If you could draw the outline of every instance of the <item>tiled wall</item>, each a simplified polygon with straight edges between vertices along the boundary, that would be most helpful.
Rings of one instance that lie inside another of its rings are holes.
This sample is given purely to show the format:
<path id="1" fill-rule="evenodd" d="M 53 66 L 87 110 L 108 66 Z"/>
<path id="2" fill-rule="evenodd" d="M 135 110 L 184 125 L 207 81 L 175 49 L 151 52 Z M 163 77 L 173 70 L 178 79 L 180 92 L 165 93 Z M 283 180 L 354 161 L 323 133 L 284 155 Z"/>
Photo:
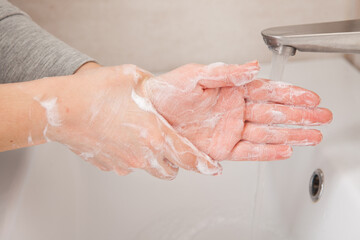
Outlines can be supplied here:
<path id="1" fill-rule="evenodd" d="M 265 62 L 270 61 L 271 55 L 261 38 L 260 31 L 265 28 L 274 26 L 338 20 L 360 18 L 360 4 L 358 0 L 295 0 L 289 1 L 279 0 L 142 0 L 36 0 L 9 0 L 30 14 L 36 22 L 55 35 L 71 45 L 99 60 L 101 64 L 110 65 L 126 63 L 133 63 L 151 71 L 164 71 L 189 62 L 206 63 L 220 61 L 235 63 L 240 63 L 255 59 Z M 292 59 L 335 56 L 331 54 L 318 54 L 300 53 Z"/>

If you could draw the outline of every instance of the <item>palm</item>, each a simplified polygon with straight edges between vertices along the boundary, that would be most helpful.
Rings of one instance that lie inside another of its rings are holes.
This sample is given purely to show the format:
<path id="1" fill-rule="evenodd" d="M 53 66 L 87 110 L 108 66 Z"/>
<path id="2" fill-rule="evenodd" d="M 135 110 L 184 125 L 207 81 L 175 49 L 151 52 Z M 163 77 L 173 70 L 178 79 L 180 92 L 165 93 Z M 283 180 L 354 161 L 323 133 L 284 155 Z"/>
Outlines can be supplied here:
<path id="1" fill-rule="evenodd" d="M 331 113 L 325 109 L 313 109 L 320 102 L 317 95 L 307 90 L 266 80 L 253 80 L 258 70 L 257 62 L 242 65 L 221 65 L 217 64 L 206 66 L 192 64 L 184 66 L 146 82 L 146 90 L 155 107 L 179 133 L 186 137 L 200 149 L 216 160 L 264 160 L 281 159 L 289 157 L 292 149 L 287 145 L 314 145 L 321 141 L 321 134 L 318 130 L 288 129 L 271 126 L 273 124 L 288 124 L 311 125 L 324 123 L 331 120 Z M 290 107 L 283 104 L 296 105 L 296 107 Z"/>

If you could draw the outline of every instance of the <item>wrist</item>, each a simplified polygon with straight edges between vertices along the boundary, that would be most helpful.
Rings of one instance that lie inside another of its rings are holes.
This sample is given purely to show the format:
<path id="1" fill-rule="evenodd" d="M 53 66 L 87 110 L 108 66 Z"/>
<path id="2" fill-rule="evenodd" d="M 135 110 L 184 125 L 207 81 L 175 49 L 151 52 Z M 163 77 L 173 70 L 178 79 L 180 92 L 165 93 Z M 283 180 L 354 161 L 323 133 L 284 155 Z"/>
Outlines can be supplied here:
<path id="1" fill-rule="evenodd" d="M 2 151 L 14 149 L 43 143 L 47 140 L 44 137 L 43 132 L 47 123 L 46 115 L 43 107 L 34 99 L 40 96 L 39 92 L 41 87 L 38 80 L 33 81 L 7 84 L 0 85 L 0 92 L 3 97 L 0 99 L 1 111 L 4 115 L 4 119 L 1 119 L 0 134 L 0 150 Z"/>
<path id="2" fill-rule="evenodd" d="M 63 105 L 66 101 L 66 95 L 71 87 L 71 76 L 62 76 L 60 77 L 51 77 L 27 82 L 20 85 L 18 87 L 23 93 L 29 101 L 29 120 L 30 124 L 29 129 L 29 145 L 40 144 L 49 141 L 57 141 L 58 137 L 57 134 L 63 123 L 65 115 Z"/>

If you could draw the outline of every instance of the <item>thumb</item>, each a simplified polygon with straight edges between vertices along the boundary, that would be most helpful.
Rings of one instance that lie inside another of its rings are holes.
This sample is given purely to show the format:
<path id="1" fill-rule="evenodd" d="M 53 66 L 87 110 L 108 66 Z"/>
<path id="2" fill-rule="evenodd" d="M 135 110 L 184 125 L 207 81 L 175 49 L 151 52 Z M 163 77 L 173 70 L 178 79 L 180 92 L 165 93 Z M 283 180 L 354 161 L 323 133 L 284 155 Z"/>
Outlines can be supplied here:
<path id="1" fill-rule="evenodd" d="M 222 172 L 222 167 L 218 162 L 213 160 L 207 155 L 203 152 L 199 150 L 186 138 L 178 134 L 166 121 L 163 125 L 163 129 L 165 137 L 165 150 L 164 154 L 167 159 L 172 163 L 178 166 L 187 170 L 191 170 L 197 172 L 208 175 L 220 175 Z"/>
<path id="2" fill-rule="evenodd" d="M 214 88 L 225 87 L 240 86 L 251 82 L 259 71 L 260 67 L 257 61 L 253 61 L 245 64 L 227 64 L 219 62 L 204 66 L 202 68 L 200 71 L 201 75 L 201 78 L 198 83 L 204 88 Z"/>

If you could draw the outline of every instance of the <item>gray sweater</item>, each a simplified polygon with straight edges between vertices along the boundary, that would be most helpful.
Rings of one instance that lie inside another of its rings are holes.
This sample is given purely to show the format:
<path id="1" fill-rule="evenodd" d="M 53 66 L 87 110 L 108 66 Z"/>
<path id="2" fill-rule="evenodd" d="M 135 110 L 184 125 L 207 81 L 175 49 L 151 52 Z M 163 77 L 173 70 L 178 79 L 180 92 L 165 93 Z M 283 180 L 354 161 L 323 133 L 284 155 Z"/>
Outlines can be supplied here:
<path id="1" fill-rule="evenodd" d="M 85 63 L 94 60 L 89 57 L 74 49 L 50 34 L 33 22 L 28 15 L 17 8 L 5 0 L 0 0 L 0 83 L 6 83 L 26 81 L 47 77 L 73 74 L 79 67 Z"/>

